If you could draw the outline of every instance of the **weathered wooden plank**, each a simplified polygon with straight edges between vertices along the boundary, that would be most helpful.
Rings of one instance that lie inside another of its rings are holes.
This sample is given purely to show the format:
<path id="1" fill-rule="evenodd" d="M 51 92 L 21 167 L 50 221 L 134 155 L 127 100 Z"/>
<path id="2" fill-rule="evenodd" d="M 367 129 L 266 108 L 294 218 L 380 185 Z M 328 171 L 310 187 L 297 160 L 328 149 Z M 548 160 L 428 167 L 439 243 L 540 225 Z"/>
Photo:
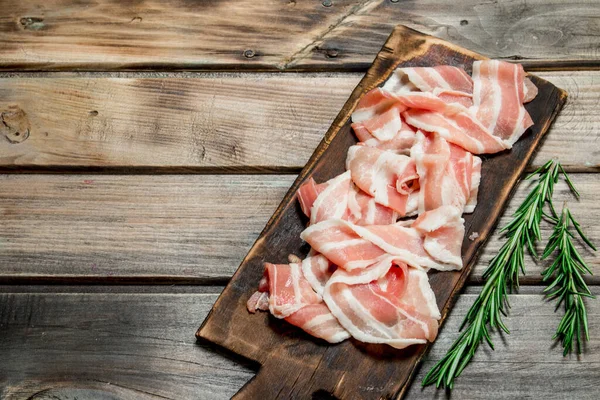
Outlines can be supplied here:
<path id="1" fill-rule="evenodd" d="M 62 288 L 54 286 L 46 293 L 27 293 L 26 287 L 0 287 L 0 348 L 3 356 L 0 365 L 0 397 L 7 400 L 30 398 L 36 399 L 111 398 L 128 399 L 182 398 L 227 399 L 253 376 L 253 371 L 204 346 L 194 344 L 193 332 L 198 322 L 204 318 L 221 288 L 206 294 L 140 294 L 131 288 L 127 293 L 114 293 L 112 287 L 95 287 L 95 293 L 89 293 L 89 287 L 68 288 L 69 293 L 52 293 Z M 588 301 L 591 341 L 586 344 L 586 353 L 578 359 L 573 356 L 562 358 L 560 347 L 553 347 L 551 337 L 559 318 L 551 304 L 544 303 L 538 294 L 511 296 L 511 312 L 506 321 L 512 333 L 503 340 L 497 335 L 493 336 L 497 351 L 491 351 L 483 346 L 457 383 L 452 397 L 474 399 L 537 398 L 560 399 L 568 398 L 595 399 L 600 395 L 596 380 L 600 370 L 600 302 Z M 460 297 L 410 390 L 407 398 L 429 399 L 441 396 L 430 387 L 422 391 L 419 384 L 424 374 L 445 351 L 456 337 L 458 326 L 475 297 L 471 293 Z M 289 327 L 284 334 L 296 335 L 296 328 Z"/>
<path id="2" fill-rule="evenodd" d="M 7 0 L 2 3 L 4 12 L 0 18 L 0 69 L 62 70 L 71 68 L 93 70 L 124 69 L 301 69 L 366 69 L 396 24 L 402 24 L 495 58 L 520 59 L 537 66 L 560 60 L 565 65 L 598 65 L 600 7 L 595 1 L 551 2 L 532 0 L 526 2 L 484 2 L 473 0 L 450 3 L 438 0 L 386 1 L 382 0 L 324 1 L 243 1 L 223 0 L 199 4 L 185 0 L 147 0 L 133 4 L 116 2 L 109 0 L 72 2 L 68 0 L 30 1 Z"/>
<path id="3" fill-rule="evenodd" d="M 79 293 L 38 293 L 0 294 L 0 351 L 2 358 L 0 365 L 0 399 L 71 399 L 75 398 L 96 399 L 193 399 L 224 399 L 230 397 L 254 374 L 251 370 L 197 343 L 194 334 L 199 321 L 208 313 L 218 291 L 207 294 L 191 294 L 87 293 L 88 287 L 79 287 Z"/>
<path id="4" fill-rule="evenodd" d="M 362 96 L 370 90 L 382 84 L 398 66 L 431 66 L 443 64 L 462 66 L 468 71 L 474 61 L 485 57 L 452 44 L 420 33 L 402 26 L 397 26 L 389 37 L 364 77 L 356 87 L 301 173 L 288 192 L 197 332 L 198 336 L 262 364 L 259 374 L 236 394 L 236 399 L 275 398 L 279 399 L 312 397 L 319 392 L 326 391 L 339 398 L 358 399 L 398 398 L 403 396 L 428 345 L 418 345 L 404 351 L 382 352 L 381 345 L 352 346 L 350 342 L 325 348 L 315 343 L 286 339 L 268 326 L 268 316 L 255 317 L 247 314 L 245 301 L 256 289 L 256 285 L 263 274 L 263 260 L 285 260 L 290 253 L 305 254 L 308 250 L 299 237 L 306 223 L 296 201 L 296 189 L 310 177 L 320 181 L 332 178 L 345 170 L 346 151 L 357 141 L 351 130 L 350 117 Z M 483 164 L 481 174 L 489 179 L 482 180 L 479 190 L 479 204 L 474 213 L 465 217 L 465 232 L 470 237 L 470 232 L 478 232 L 477 238 L 465 238 L 462 243 L 463 270 L 432 275 L 430 281 L 432 289 L 436 296 L 442 323 L 468 277 L 477 259 L 476 255 L 491 233 L 519 179 L 554 119 L 566 101 L 567 93 L 539 77 L 531 77 L 539 91 L 535 99 L 525 106 L 536 125 L 510 151 L 487 158 Z M 380 395 L 373 393 L 368 387 L 381 387 Z M 257 348 L 255 343 L 262 343 L 262 348 Z"/>
<path id="5" fill-rule="evenodd" d="M 162 78 L 140 78 L 135 75 L 104 77 L 86 74 L 82 76 L 6 77 L 0 80 L 0 113 L 14 117 L 7 124 L 16 128 L 23 126 L 19 135 L 0 123 L 0 169 L 129 170 L 140 172 L 152 170 L 178 172 L 223 170 L 245 172 L 283 172 L 298 171 L 303 167 L 362 74 L 253 74 L 177 74 Z M 559 158 L 569 170 L 600 170 L 600 134 L 596 128 L 600 122 L 596 109 L 600 99 L 600 71 L 581 71 L 577 72 L 547 72 L 538 74 L 570 93 L 567 104 L 556 120 L 533 164 L 539 164 L 552 157 Z M 16 110 L 22 110 L 24 114 L 19 118 Z"/>
<path id="6" fill-rule="evenodd" d="M 229 279 L 279 203 L 296 176 L 286 175 L 211 176 L 207 175 L 118 176 L 112 175 L 5 175 L 0 177 L 0 281 L 99 281 L 204 283 L 209 282 L 224 282 Z M 600 192 L 600 181 L 597 174 L 574 174 L 572 178 L 581 194 L 581 201 L 575 201 L 563 183 L 557 186 L 555 196 L 557 207 L 566 200 L 590 237 L 596 244 L 600 243 L 600 205 L 596 200 Z M 470 283 L 478 282 L 485 267 L 502 242 L 496 232 L 490 239 L 473 272 Z M 527 182 L 520 184 L 500 224 L 508 222 L 509 216 L 525 198 Z M 542 265 L 529 259 L 527 263 L 528 275 L 522 283 L 539 284 Z M 600 256 L 584 252 L 595 274 L 588 282 L 600 285 Z M 548 227 L 544 225 L 543 236 L 549 237 Z"/>

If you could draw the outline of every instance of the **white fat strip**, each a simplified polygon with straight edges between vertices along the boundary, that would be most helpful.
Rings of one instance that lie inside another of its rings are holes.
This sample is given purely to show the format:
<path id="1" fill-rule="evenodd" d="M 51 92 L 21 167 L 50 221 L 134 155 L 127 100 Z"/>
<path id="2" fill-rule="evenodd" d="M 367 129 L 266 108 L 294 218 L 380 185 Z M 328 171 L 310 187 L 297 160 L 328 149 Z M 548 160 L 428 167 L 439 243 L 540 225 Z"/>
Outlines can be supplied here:
<path id="1" fill-rule="evenodd" d="M 451 265 L 455 267 L 449 269 L 453 269 L 460 270 L 463 266 L 461 257 L 455 255 L 451 252 L 444 246 L 437 241 L 437 239 L 426 236 L 424 243 L 424 247 L 431 257 L 432 257 L 447 265 Z"/>
<path id="2" fill-rule="evenodd" d="M 367 242 L 365 239 L 359 238 L 354 239 L 350 239 L 342 241 L 326 243 L 319 248 L 322 253 L 326 253 L 330 251 L 335 250 L 343 249 L 348 247 L 361 245 Z"/>
<path id="3" fill-rule="evenodd" d="M 344 184 L 346 181 L 350 182 L 350 171 L 346 171 L 346 172 L 336 177 L 329 181 L 327 187 L 318 196 L 315 200 L 311 209 L 311 224 L 315 224 L 318 212 L 317 212 L 320 208 L 325 200 L 330 198 L 332 192 L 338 189 L 340 185 Z M 347 208 L 347 196 L 345 196 L 337 203 L 334 214 L 329 218 L 341 218 L 344 214 Z"/>
<path id="4" fill-rule="evenodd" d="M 452 91 L 452 87 L 450 85 L 435 68 L 429 68 L 427 71 L 433 79 L 435 79 L 439 87 L 445 89 L 449 91 Z"/>
<path id="5" fill-rule="evenodd" d="M 383 256 L 378 260 L 372 262 L 370 266 L 362 270 L 360 274 L 350 274 L 341 269 L 336 271 L 332 276 L 326 285 L 340 283 L 350 285 L 365 284 L 377 280 L 386 275 L 389 270 L 392 266 L 393 256 Z"/>
<path id="6" fill-rule="evenodd" d="M 342 220 L 336 219 L 327 219 L 329 220 L 322 221 L 316 224 L 311 225 L 304 230 L 300 235 L 301 239 L 306 241 L 306 238 L 314 233 L 317 233 L 340 225 L 340 223 L 344 224 Z"/>
<path id="7" fill-rule="evenodd" d="M 398 68 L 392 73 L 390 77 L 385 83 L 382 88 L 382 89 L 395 94 L 399 94 L 412 91 L 419 90 L 413 83 L 409 81 L 408 77 L 402 69 L 403 68 Z"/>
<path id="8" fill-rule="evenodd" d="M 312 268 L 312 264 L 313 262 L 318 262 L 320 268 L 322 258 L 320 257 L 316 258 L 317 261 L 312 257 L 306 257 L 302 262 L 302 271 L 306 280 L 307 280 L 313 289 L 318 295 L 322 296 L 323 292 L 324 286 L 319 280 L 315 274 Z"/>
<path id="9" fill-rule="evenodd" d="M 425 334 L 427 338 L 429 335 L 429 327 L 425 322 L 418 319 L 406 312 L 403 308 L 396 305 L 392 303 L 385 297 L 377 293 L 370 289 L 371 292 L 383 302 L 384 302 L 396 309 L 397 313 L 401 315 L 406 319 L 416 324 L 420 325 Z M 397 333 L 393 329 L 392 331 L 392 335 Z M 374 317 L 372 317 L 373 320 L 378 320 Z"/>
<path id="10" fill-rule="evenodd" d="M 378 203 L 385 205 L 389 204 L 389 199 L 387 189 L 389 182 L 391 182 L 393 178 L 386 170 L 386 165 L 391 156 L 395 155 L 392 153 L 382 151 L 372 168 L 372 181 L 369 189 L 370 193 Z"/>
<path id="11" fill-rule="evenodd" d="M 372 118 L 377 115 L 377 110 L 378 104 L 375 104 L 375 105 L 357 110 L 352 113 L 351 118 L 353 123 L 361 122 L 369 119 Z"/>
<path id="12" fill-rule="evenodd" d="M 432 89 L 431 88 L 427 82 L 423 79 L 421 77 L 415 70 L 414 68 L 403 68 L 404 73 L 407 75 L 411 83 L 412 83 L 419 89 L 423 91 L 429 91 Z"/>
<path id="13" fill-rule="evenodd" d="M 367 210 L 365 219 L 365 223 L 368 224 L 374 224 L 375 220 L 376 213 L 377 207 L 376 203 L 373 198 L 368 200 L 367 205 Z"/>
<path id="14" fill-rule="evenodd" d="M 473 173 L 471 179 L 471 185 L 469 198 L 465 206 L 464 213 L 472 213 L 477 205 L 477 201 L 478 191 L 480 183 L 481 173 L 480 169 L 481 163 L 481 159 L 475 155 L 473 158 Z"/>
<path id="15" fill-rule="evenodd" d="M 515 94 L 516 100 L 519 105 L 519 114 L 516 120 L 515 126 L 511 134 L 508 139 L 512 146 L 519 138 L 524 131 L 524 121 L 526 110 L 520 101 L 519 92 L 519 84 L 518 79 L 519 75 L 518 73 L 519 69 L 514 67 L 514 85 L 516 93 Z M 525 83 L 521 83 L 522 86 Z"/>
<path id="16" fill-rule="evenodd" d="M 348 319 L 344 317 L 349 326 L 353 330 L 347 329 L 338 316 L 338 319 L 346 329 L 350 332 L 352 336 L 361 341 L 371 343 L 384 343 L 396 348 L 403 348 L 415 344 L 427 343 L 425 339 L 394 339 L 395 333 L 391 334 L 389 329 L 384 325 L 379 323 L 376 327 L 371 324 L 366 324 L 372 329 L 381 334 L 381 337 L 374 336 L 373 334 L 369 335 L 369 334 L 359 329 Z M 359 316 L 364 323 L 366 317 L 371 320 L 373 319 L 368 317 L 372 315 L 357 301 L 348 289 L 344 289 L 342 293 L 347 302 L 356 306 L 353 309 Z"/>
<path id="17" fill-rule="evenodd" d="M 475 61 L 472 68 L 473 90 L 473 107 L 472 105 L 473 110 L 478 110 L 481 105 L 481 85 L 480 72 L 480 68 L 482 61 Z"/>
<path id="18" fill-rule="evenodd" d="M 335 320 L 335 317 L 331 314 L 322 314 L 313 318 L 303 325 L 302 328 L 308 330 L 308 329 L 312 329 L 317 327 L 332 320 Z"/>
<path id="19" fill-rule="evenodd" d="M 381 141 L 388 141 L 394 138 L 401 129 L 401 120 L 399 115 L 395 118 L 385 124 L 383 127 L 372 132 L 371 133 L 373 136 Z"/>
<path id="20" fill-rule="evenodd" d="M 358 190 L 355 185 L 351 182 L 351 188 L 348 199 L 348 210 L 349 208 L 351 214 L 356 220 L 360 220 L 362 217 L 362 210 L 357 200 Z"/>
<path id="21" fill-rule="evenodd" d="M 409 282 L 413 283 L 413 279 L 417 278 L 416 279 L 421 292 L 426 300 L 427 307 L 430 313 L 431 317 L 437 320 L 441 319 L 441 315 L 436 301 L 435 295 L 430 285 L 427 273 L 419 269 L 409 268 Z"/>
<path id="22" fill-rule="evenodd" d="M 492 81 L 494 95 L 492 96 L 493 102 L 493 116 L 488 126 L 489 130 L 493 133 L 495 131 L 502 106 L 503 101 L 502 90 L 499 80 L 499 61 L 494 60 L 490 61 L 492 66 L 491 71 L 494 78 Z"/>

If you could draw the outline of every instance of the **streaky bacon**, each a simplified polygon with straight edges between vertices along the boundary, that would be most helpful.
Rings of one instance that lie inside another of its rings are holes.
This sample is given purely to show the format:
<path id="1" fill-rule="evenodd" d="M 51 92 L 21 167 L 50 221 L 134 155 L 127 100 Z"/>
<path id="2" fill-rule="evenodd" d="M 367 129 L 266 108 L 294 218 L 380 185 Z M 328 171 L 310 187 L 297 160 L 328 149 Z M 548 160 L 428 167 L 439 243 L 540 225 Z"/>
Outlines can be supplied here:
<path id="1" fill-rule="evenodd" d="M 480 157 L 474 156 L 473 159 L 473 163 L 471 181 L 471 185 L 469 198 L 466 205 L 465 204 L 464 213 L 470 213 L 474 212 L 476 206 L 481 176 L 481 171 L 482 161 Z"/>
<path id="2" fill-rule="evenodd" d="M 361 341 L 369 343 L 384 343 L 396 348 L 403 348 L 410 345 L 434 340 L 437 335 L 439 314 L 433 293 L 428 283 L 426 272 L 411 268 L 391 257 L 387 257 L 368 268 L 350 272 L 338 269 L 327 284 L 323 295 L 325 303 L 340 323 L 352 336 Z"/>
<path id="3" fill-rule="evenodd" d="M 348 199 L 348 216 L 347 220 L 358 225 L 385 225 L 395 223 L 398 218 L 398 213 L 392 209 L 377 203 L 374 198 L 361 190 L 352 183 Z"/>
<path id="4" fill-rule="evenodd" d="M 310 219 L 311 225 L 332 218 L 341 218 L 359 225 L 374 224 L 392 224 L 399 218 L 397 212 L 376 202 L 373 197 L 357 188 L 350 180 L 350 172 L 348 171 L 321 184 L 316 184 L 311 176 L 298 190 L 297 195 L 303 211 Z"/>
<path id="5" fill-rule="evenodd" d="M 418 179 L 414 160 L 406 156 L 366 146 L 357 145 L 349 147 L 346 163 L 346 167 L 351 173 L 352 180 L 359 188 L 372 196 L 377 203 L 393 209 L 401 216 L 405 216 L 407 212 L 407 205 L 408 195 L 414 190 L 413 186 Z"/>
<path id="6" fill-rule="evenodd" d="M 247 303 L 248 312 L 254 313 L 258 310 L 269 310 L 274 317 L 284 319 L 290 323 L 301 328 L 313 336 L 323 339 L 331 343 L 337 343 L 348 338 L 349 334 L 337 321 L 323 302 L 321 296 L 312 290 L 310 284 L 306 279 L 299 264 L 294 263 L 286 264 L 275 264 L 265 263 L 265 275 L 261 281 L 258 291 L 251 296 Z M 264 291 L 265 281 L 268 286 L 268 291 Z"/>
<path id="7" fill-rule="evenodd" d="M 419 213 L 432 210 L 444 205 L 453 205 L 463 210 L 471 197 L 472 187 L 472 180 L 475 159 L 473 155 L 460 147 L 450 143 L 435 133 L 425 134 L 419 131 L 416 137 L 416 142 L 411 151 L 411 157 L 415 160 L 419 177 L 419 183 L 420 187 L 418 209 Z M 476 190 L 474 202 L 476 202 Z"/>
<path id="8" fill-rule="evenodd" d="M 462 210 L 456 207 L 450 205 L 446 205 L 424 213 L 419 216 L 411 226 L 424 235 L 424 241 L 423 246 L 427 253 L 433 258 L 444 264 L 457 266 L 457 269 L 462 268 L 461 248 L 465 232 L 464 221 L 461 217 Z"/>
<path id="9" fill-rule="evenodd" d="M 379 88 L 375 88 L 364 95 L 357 105 L 352 115 L 352 122 L 360 122 L 368 120 L 380 114 L 396 103 L 396 100 L 386 91 Z"/>
<path id="10" fill-rule="evenodd" d="M 383 258 L 390 255 L 413 267 L 427 269 L 449 270 L 462 268 L 462 261 L 448 257 L 446 253 L 438 251 L 437 247 L 431 247 L 435 252 L 430 254 L 425 246 L 429 237 L 439 240 L 446 234 L 459 232 L 456 224 L 465 222 L 459 216 L 457 220 L 447 220 L 453 224 L 446 230 L 443 225 L 430 232 L 406 226 L 412 221 L 402 221 L 389 225 L 382 225 L 360 226 L 341 220 L 331 219 L 309 227 L 301 233 L 301 238 L 310 244 L 312 248 L 327 257 L 331 262 L 348 271 L 366 268 L 376 263 Z"/>
<path id="11" fill-rule="evenodd" d="M 473 79 L 474 83 L 473 100 L 473 106 L 477 117 L 488 130 L 498 137 L 506 141 L 512 146 L 520 137 L 533 123 L 529 114 L 523 106 L 525 99 L 524 87 L 526 87 L 524 70 L 522 65 L 495 60 L 485 60 L 473 62 Z"/>
<path id="12" fill-rule="evenodd" d="M 315 337 L 324 339 L 330 343 L 339 343 L 349 338 L 350 334 L 341 326 L 336 318 L 330 311 L 328 307 L 323 303 L 314 304 L 308 305 L 284 319 L 291 324 L 299 327 L 311 335 Z"/>
<path id="13" fill-rule="evenodd" d="M 326 283 L 337 268 L 336 266 L 329 261 L 326 257 L 312 250 L 309 254 L 302 262 L 302 271 L 305 278 L 308 281 L 312 288 L 317 294 L 322 295 Z"/>
<path id="14" fill-rule="evenodd" d="M 476 119 L 466 110 L 452 114 L 445 114 L 433 111 L 414 109 L 410 109 L 402 113 L 408 124 L 427 132 L 433 132 L 437 133 L 449 142 L 457 145 L 474 154 L 495 153 L 505 150 L 512 146 L 508 143 L 493 135 Z"/>
<path id="15" fill-rule="evenodd" d="M 373 136 L 365 126 L 363 122 L 353 123 L 351 125 L 358 140 L 368 146 L 377 148 L 383 150 L 389 150 L 401 154 L 406 154 L 414 143 L 415 131 L 403 121 L 401 121 L 401 126 L 399 130 L 392 139 L 385 141 L 380 140 Z"/>
<path id="16" fill-rule="evenodd" d="M 473 82 L 471 78 L 462 68 L 446 65 L 439 65 L 441 66 L 429 67 L 399 68 L 394 71 L 393 76 L 389 81 L 384 84 L 383 88 L 394 93 L 407 91 L 412 87 L 405 83 L 399 86 L 398 82 L 409 82 L 420 91 L 427 92 L 432 92 L 435 90 L 459 91 L 467 94 L 471 94 L 473 90 Z"/>

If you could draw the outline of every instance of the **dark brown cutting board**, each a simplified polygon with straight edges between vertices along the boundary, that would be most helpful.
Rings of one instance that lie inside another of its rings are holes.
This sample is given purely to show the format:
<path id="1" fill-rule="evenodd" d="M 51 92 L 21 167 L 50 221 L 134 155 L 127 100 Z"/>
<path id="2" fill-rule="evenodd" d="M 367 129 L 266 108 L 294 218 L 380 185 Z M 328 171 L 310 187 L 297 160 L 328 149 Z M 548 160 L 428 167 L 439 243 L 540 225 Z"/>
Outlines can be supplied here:
<path id="1" fill-rule="evenodd" d="M 447 64 L 463 67 L 470 73 L 472 62 L 486 57 L 399 25 L 393 31 L 366 74 L 351 95 L 304 169 L 287 194 L 198 331 L 197 336 L 261 364 L 258 374 L 238 392 L 235 399 L 299 399 L 322 398 L 358 399 L 399 398 L 405 393 L 419 361 L 429 345 L 413 346 L 402 351 L 383 345 L 370 345 L 350 340 L 334 346 L 313 338 L 282 320 L 277 320 L 266 313 L 248 314 L 245 302 L 256 289 L 263 272 L 263 262 L 286 263 L 289 253 L 304 257 L 310 248 L 298 237 L 307 224 L 294 194 L 302 182 L 311 176 L 318 182 L 323 182 L 343 172 L 347 148 L 357 142 L 350 128 L 350 116 L 362 95 L 371 89 L 381 85 L 397 66 L 431 66 Z M 465 267 L 462 271 L 430 273 L 430 280 L 444 321 L 476 260 L 478 251 L 488 238 L 514 187 L 547 130 L 566 100 L 567 94 L 548 82 L 533 76 L 532 80 L 540 90 L 538 96 L 526 106 L 535 124 L 515 145 L 511 151 L 484 157 L 477 209 L 473 214 L 465 216 L 466 233 L 462 248 Z M 474 232 L 480 234 L 474 241 L 467 238 Z"/>

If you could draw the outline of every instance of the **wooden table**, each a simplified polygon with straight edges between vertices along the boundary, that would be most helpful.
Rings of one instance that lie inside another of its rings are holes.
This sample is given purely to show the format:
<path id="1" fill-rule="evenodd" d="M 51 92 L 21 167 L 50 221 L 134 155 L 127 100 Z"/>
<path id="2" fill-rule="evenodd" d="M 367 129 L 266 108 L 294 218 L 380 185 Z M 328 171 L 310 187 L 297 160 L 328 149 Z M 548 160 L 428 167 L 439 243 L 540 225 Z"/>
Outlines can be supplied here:
<path id="1" fill-rule="evenodd" d="M 126 2 L 57 0 L 37 1 L 4 0 L 0 9 L 0 399 L 140 399 L 221 399 L 230 397 L 254 374 L 256 366 L 228 358 L 205 343 L 195 343 L 194 332 L 394 26 L 401 23 L 494 58 L 522 61 L 529 70 L 569 91 L 569 99 L 535 159 L 532 168 L 551 158 L 560 159 L 583 196 L 577 203 L 561 183 L 556 191 L 557 205 L 566 199 L 593 241 L 600 244 L 600 112 L 600 2 L 572 1 L 549 5 L 542 1 L 329 1 L 273 0 L 187 1 L 183 0 Z M 564 357 L 550 338 L 561 316 L 553 313 L 553 305 L 542 300 L 541 265 L 530 258 L 520 293 L 511 296 L 510 336 L 495 337 L 496 351 L 483 347 L 458 382 L 453 394 L 457 398 L 600 398 L 600 301 L 588 301 L 591 337 L 584 355 Z M 458 326 L 480 288 L 482 271 L 502 241 L 495 233 L 409 393 L 409 398 L 442 398 L 443 394 L 430 387 L 422 390 L 417 383 L 457 336 Z M 600 257 L 584 252 L 596 275 L 587 280 L 600 295 Z M 521 184 L 505 215 L 509 216 L 526 194 L 527 184 Z"/>

